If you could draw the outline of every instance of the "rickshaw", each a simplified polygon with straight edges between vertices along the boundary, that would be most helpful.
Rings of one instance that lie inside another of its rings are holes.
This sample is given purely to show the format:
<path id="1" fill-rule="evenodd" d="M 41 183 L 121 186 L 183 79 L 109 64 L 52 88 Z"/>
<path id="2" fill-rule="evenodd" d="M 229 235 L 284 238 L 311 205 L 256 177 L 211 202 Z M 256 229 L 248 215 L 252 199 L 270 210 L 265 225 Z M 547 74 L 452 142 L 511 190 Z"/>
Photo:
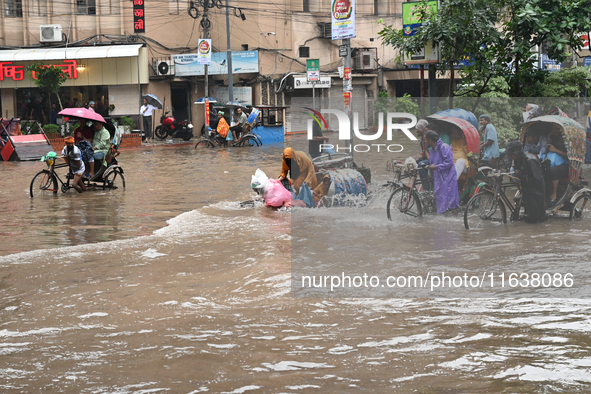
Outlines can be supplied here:
<path id="1" fill-rule="evenodd" d="M 51 151 L 41 158 L 41 162 L 45 163 L 48 168 L 39 171 L 33 178 L 30 185 L 30 194 L 31 198 L 55 194 L 60 190 L 65 193 L 73 187 L 71 181 L 73 178 L 68 164 L 64 162 L 56 163 L 59 157 L 56 152 Z M 101 189 L 116 189 L 120 188 L 125 189 L 125 180 L 123 168 L 118 163 L 117 158 L 121 141 L 121 136 L 118 130 L 110 123 L 106 121 L 105 128 L 109 131 L 111 138 L 111 145 L 105 157 L 106 166 L 102 164 L 93 178 L 83 178 L 84 183 L 88 188 Z M 69 169 L 63 181 L 55 169 L 63 169 Z"/>
<path id="2" fill-rule="evenodd" d="M 569 166 L 568 178 L 559 179 L 556 203 L 551 206 L 547 207 L 548 214 L 559 216 L 559 211 L 568 212 L 570 219 L 578 220 L 588 216 L 591 211 L 591 189 L 587 187 L 587 182 L 582 180 L 582 170 L 586 152 L 586 131 L 582 125 L 570 118 L 558 115 L 547 115 L 534 118 L 522 124 L 519 140 L 524 146 L 527 132 L 539 137 L 543 135 L 547 137 L 552 131 L 558 131 L 563 138 L 567 151 Z"/>
<path id="3" fill-rule="evenodd" d="M 237 141 L 234 141 L 227 144 L 224 138 L 221 137 L 213 127 L 209 128 L 208 132 L 202 132 L 202 136 L 195 146 L 196 149 L 201 143 L 208 147 L 224 146 L 225 145 L 241 147 L 258 146 L 264 145 L 261 140 L 253 131 L 260 119 L 260 111 L 254 107 L 248 117 L 241 136 Z M 216 109 L 220 109 L 220 107 L 216 107 Z M 241 106 L 242 108 L 246 107 Z"/>
<path id="4" fill-rule="evenodd" d="M 401 162 L 389 163 L 388 167 L 394 171 L 398 183 L 388 200 L 387 207 L 387 216 L 392 221 L 392 213 L 397 211 L 415 217 L 420 217 L 424 213 L 436 213 L 435 197 L 433 192 L 424 190 L 419 179 L 415 160 L 407 160 L 404 164 Z M 446 132 L 450 135 L 453 128 L 459 129 L 463 135 L 467 145 L 469 165 L 468 174 L 462 174 L 458 181 L 460 205 L 465 205 L 472 196 L 488 185 L 487 174 L 494 169 L 487 167 L 478 167 L 478 160 L 480 141 L 478 130 L 473 126 L 469 120 L 451 116 L 441 116 L 437 113 L 426 118 L 438 126 L 438 130 Z M 465 113 L 472 114 L 468 111 L 461 110 Z"/>
<path id="5" fill-rule="evenodd" d="M 436 117 L 438 118 L 426 117 L 433 123 L 440 126 L 440 130 L 448 132 L 450 136 L 453 128 L 458 128 L 462 133 L 466 142 L 468 152 L 469 168 L 467 174 L 462 174 L 458 180 L 459 194 L 460 205 L 465 205 L 470 197 L 476 193 L 487 184 L 486 174 L 493 169 L 486 166 L 478 167 L 478 161 L 480 150 L 480 137 L 477 129 L 470 121 L 456 117 Z"/>
<path id="6" fill-rule="evenodd" d="M 591 190 L 582 179 L 582 167 L 586 150 L 586 133 L 584 128 L 574 120 L 563 116 L 555 115 L 547 115 L 530 119 L 522 125 L 519 140 L 523 146 L 526 133 L 531 133 L 536 136 L 546 136 L 553 131 L 558 131 L 564 140 L 567 151 L 569 166 L 568 177 L 559 180 L 556 202 L 551 206 L 546 206 L 546 212 L 549 216 L 562 217 L 567 217 L 572 220 L 581 220 L 591 215 Z M 502 183 L 505 176 L 512 178 L 512 174 L 504 173 L 493 173 L 492 177 L 496 178 L 494 190 L 488 189 L 481 192 L 470 199 L 464 217 L 464 224 L 467 229 L 481 227 L 488 223 L 507 223 L 507 209 L 511 210 L 511 220 L 520 220 L 521 196 L 519 191 L 513 200 L 507 196 L 506 189 L 516 185 L 511 183 Z M 542 162 L 542 168 L 547 167 Z"/>

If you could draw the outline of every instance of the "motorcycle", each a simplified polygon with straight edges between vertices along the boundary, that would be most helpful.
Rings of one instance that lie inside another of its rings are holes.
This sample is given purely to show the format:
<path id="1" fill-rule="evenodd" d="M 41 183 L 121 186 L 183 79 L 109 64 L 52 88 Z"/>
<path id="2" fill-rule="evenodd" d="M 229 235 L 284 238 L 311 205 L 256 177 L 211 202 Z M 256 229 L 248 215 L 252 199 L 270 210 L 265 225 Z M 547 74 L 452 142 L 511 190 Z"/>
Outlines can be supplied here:
<path id="1" fill-rule="evenodd" d="M 162 140 L 166 139 L 167 137 L 176 138 L 180 138 L 185 141 L 189 141 L 193 136 L 193 126 L 190 121 L 187 120 L 178 122 L 174 117 L 167 115 L 171 112 L 169 110 L 162 115 L 160 119 L 161 125 L 156 127 L 155 132 L 156 137 Z"/>

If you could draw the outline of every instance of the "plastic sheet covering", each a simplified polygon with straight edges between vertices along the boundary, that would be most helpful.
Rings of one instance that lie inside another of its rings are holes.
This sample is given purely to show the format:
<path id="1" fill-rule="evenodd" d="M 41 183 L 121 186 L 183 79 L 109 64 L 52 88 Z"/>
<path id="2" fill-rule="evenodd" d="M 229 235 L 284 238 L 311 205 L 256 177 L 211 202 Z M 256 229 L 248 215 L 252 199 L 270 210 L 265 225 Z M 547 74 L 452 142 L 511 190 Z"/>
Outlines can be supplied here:
<path id="1" fill-rule="evenodd" d="M 331 178 L 331 185 L 327 195 L 332 201 L 332 205 L 335 206 L 353 204 L 358 204 L 360 200 L 365 201 L 365 197 L 367 194 L 367 184 L 361 173 L 356 170 L 344 168 L 346 169 L 339 169 L 329 170 L 328 173 Z"/>

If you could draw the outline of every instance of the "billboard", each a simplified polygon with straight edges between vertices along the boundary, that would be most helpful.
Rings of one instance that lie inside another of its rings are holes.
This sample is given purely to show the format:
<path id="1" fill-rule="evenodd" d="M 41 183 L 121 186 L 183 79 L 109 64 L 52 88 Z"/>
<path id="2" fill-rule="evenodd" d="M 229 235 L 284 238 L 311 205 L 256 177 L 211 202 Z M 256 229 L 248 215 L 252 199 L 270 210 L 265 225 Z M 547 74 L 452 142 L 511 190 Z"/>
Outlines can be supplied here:
<path id="1" fill-rule="evenodd" d="M 354 38 L 355 36 L 355 0 L 332 0 L 331 14 L 332 40 Z"/>
<path id="2" fill-rule="evenodd" d="M 175 67 L 175 76 L 189 76 L 204 75 L 204 65 L 199 63 L 199 53 L 189 54 L 172 55 Z M 258 51 L 232 51 L 232 71 L 234 74 L 245 73 L 259 73 Z M 227 52 L 216 52 L 211 54 L 211 63 L 208 70 L 209 75 L 228 75 Z"/>
<path id="3" fill-rule="evenodd" d="M 403 23 L 403 36 L 408 37 L 413 36 L 422 23 L 419 19 L 418 12 L 418 7 L 422 4 L 419 2 L 408 2 L 402 3 Z M 437 43 L 428 43 L 421 50 L 415 53 L 403 53 L 403 61 L 407 64 L 420 64 L 439 63 L 439 49 Z M 427 5 L 431 8 L 431 12 L 437 13 L 437 1 L 429 1 Z"/>

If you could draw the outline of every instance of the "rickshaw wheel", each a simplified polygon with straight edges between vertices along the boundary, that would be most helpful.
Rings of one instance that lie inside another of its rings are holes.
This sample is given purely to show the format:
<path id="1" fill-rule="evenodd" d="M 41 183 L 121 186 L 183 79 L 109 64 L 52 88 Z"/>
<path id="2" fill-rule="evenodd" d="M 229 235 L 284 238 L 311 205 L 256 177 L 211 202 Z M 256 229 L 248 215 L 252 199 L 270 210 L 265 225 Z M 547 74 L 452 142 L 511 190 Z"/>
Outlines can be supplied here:
<path id="1" fill-rule="evenodd" d="M 112 189 L 116 189 L 120 188 L 125 189 L 125 179 L 123 174 L 119 171 L 115 170 L 110 173 L 105 177 L 103 186 L 104 190 L 105 188 Z"/>
<path id="2" fill-rule="evenodd" d="M 485 190 L 473 196 L 469 201 L 464 212 L 464 224 L 466 229 L 476 229 L 484 227 L 493 223 L 507 223 L 507 218 L 506 209 L 504 203 L 497 198 L 495 198 L 495 194 L 487 190 Z"/>
<path id="3" fill-rule="evenodd" d="M 415 217 L 422 217 L 422 207 L 418 194 L 404 186 L 396 189 L 391 195 L 387 203 L 387 216 L 390 221 L 393 217 L 396 212 L 403 213 Z M 412 194 L 409 199 L 409 193 L 413 193 Z"/>
<path id="4" fill-rule="evenodd" d="M 570 211 L 570 220 L 578 221 L 589 218 L 591 215 L 591 196 L 584 194 L 576 199 Z"/>
<path id="5" fill-rule="evenodd" d="M 46 195 L 57 194 L 58 190 L 57 185 L 57 181 L 54 175 L 47 170 L 42 170 L 34 176 L 31 182 L 30 187 L 30 197 L 40 197 Z"/>

